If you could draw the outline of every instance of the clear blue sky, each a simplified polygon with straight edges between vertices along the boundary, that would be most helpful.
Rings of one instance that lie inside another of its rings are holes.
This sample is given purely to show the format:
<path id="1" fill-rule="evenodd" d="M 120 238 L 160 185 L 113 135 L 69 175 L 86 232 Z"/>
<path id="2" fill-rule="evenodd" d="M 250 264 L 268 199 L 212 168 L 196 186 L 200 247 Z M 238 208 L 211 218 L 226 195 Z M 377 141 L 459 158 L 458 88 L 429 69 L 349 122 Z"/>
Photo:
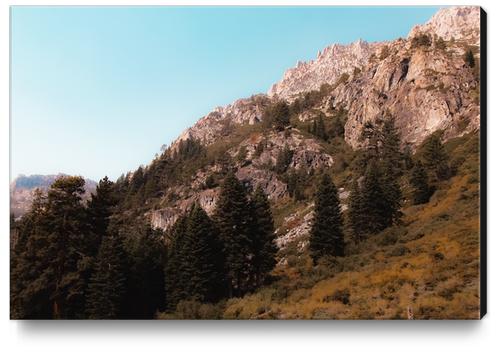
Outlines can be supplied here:
<path id="1" fill-rule="evenodd" d="M 348 44 L 361 38 L 369 42 L 389 40 L 406 37 L 413 25 L 426 23 L 441 6 L 429 7 L 34 7 L 11 7 L 11 181 L 19 174 L 54 174 L 60 172 L 97 180 L 106 176 L 115 181 L 121 174 L 151 162 L 162 144 L 170 144 L 181 132 L 217 106 L 225 106 L 240 98 L 267 92 L 273 83 L 280 80 L 285 70 L 295 65 L 298 60 L 308 61 L 316 58 L 318 51 L 334 43 Z"/>

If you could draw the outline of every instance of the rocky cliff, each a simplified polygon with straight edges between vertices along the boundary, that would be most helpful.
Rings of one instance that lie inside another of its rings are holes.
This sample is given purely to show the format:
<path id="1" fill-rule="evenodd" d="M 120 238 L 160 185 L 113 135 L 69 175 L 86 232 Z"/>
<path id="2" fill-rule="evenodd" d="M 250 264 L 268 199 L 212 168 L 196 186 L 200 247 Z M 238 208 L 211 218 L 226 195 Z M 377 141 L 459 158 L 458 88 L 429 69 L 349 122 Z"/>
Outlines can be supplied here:
<path id="1" fill-rule="evenodd" d="M 442 8 L 425 24 L 416 24 L 406 38 L 399 38 L 393 41 L 368 43 L 360 39 L 346 46 L 336 43 L 318 52 L 317 58 L 309 62 L 298 61 L 295 67 L 288 69 L 281 80 L 273 84 L 266 95 L 261 94 L 237 101 L 225 107 L 217 107 L 183 132 L 173 143 L 178 143 L 191 137 L 200 139 L 204 145 L 210 145 L 229 136 L 233 137 L 235 127 L 262 122 L 266 105 L 281 99 L 291 102 L 299 95 L 318 89 L 326 82 L 336 87 L 323 101 L 319 109 L 309 109 L 299 115 L 299 122 L 312 122 L 319 110 L 330 116 L 335 114 L 330 105 L 337 109 L 341 106 L 348 112 L 344 135 L 345 141 L 354 148 L 360 147 L 359 136 L 366 121 L 381 118 L 389 111 L 395 116 L 395 124 L 400 130 L 402 144 L 415 150 L 426 137 L 436 130 L 444 130 L 444 139 L 460 136 L 480 127 L 479 93 L 475 73 L 462 58 L 466 50 L 471 47 L 478 59 L 480 40 L 480 7 L 452 7 L 448 9 Z M 306 139 L 292 126 L 289 137 L 277 132 L 262 133 L 253 145 L 248 138 L 227 151 L 234 158 L 241 147 L 246 147 L 251 165 L 238 169 L 236 176 L 251 188 L 260 181 L 269 197 L 275 198 L 287 195 L 287 186 L 268 167 L 275 164 L 280 150 L 287 144 L 295 152 L 289 169 L 299 166 L 304 161 L 309 169 L 333 165 L 333 158 L 317 140 Z M 155 212 L 152 221 L 153 225 L 164 229 L 171 225 L 180 214 L 188 209 L 193 202 L 199 201 L 207 213 L 212 213 L 220 188 L 198 191 L 208 174 L 217 168 L 209 168 L 197 174 L 189 188 L 179 187 L 172 192 L 180 197 L 172 206 Z M 430 34 L 431 46 L 412 46 L 413 39 L 422 34 Z M 265 149 L 259 157 L 253 157 L 257 141 L 265 141 Z M 341 83 L 337 82 L 343 73 L 349 73 L 349 78 Z M 445 40 L 444 45 L 435 45 L 439 37 Z M 171 146 L 172 151 L 178 146 Z"/>
<path id="2" fill-rule="evenodd" d="M 277 95 L 278 97 L 290 100 L 296 95 L 302 92 L 306 92 L 320 89 L 321 85 L 325 83 L 334 84 L 344 72 L 350 73 L 355 66 L 359 67 L 367 64 L 371 54 L 384 44 L 382 43 L 374 42 L 370 44 L 360 39 L 346 46 L 336 43 L 331 46 L 325 47 L 323 51 L 319 51 L 316 59 L 309 62 L 298 61 L 295 67 L 288 69 L 281 80 L 272 85 L 267 94 L 271 97 Z"/>
<path id="3" fill-rule="evenodd" d="M 10 185 L 10 212 L 14 214 L 16 218 L 18 218 L 29 210 L 30 207 L 33 200 L 34 192 L 36 188 L 40 188 L 42 192 L 46 193 L 50 188 L 51 184 L 62 175 L 67 176 L 60 173 L 56 175 L 36 175 L 26 176 L 21 174 L 17 177 L 14 180 Z M 85 200 L 90 197 L 90 193 L 94 192 L 98 183 L 89 179 L 85 179 L 85 194 L 81 197 Z"/>

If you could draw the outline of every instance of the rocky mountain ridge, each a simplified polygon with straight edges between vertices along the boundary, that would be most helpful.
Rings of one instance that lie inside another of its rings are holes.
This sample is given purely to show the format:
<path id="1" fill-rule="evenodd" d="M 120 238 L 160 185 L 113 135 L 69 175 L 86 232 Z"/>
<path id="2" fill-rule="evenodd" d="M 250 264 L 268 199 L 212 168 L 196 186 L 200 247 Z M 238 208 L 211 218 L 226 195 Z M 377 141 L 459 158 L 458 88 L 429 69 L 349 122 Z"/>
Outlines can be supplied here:
<path id="1" fill-rule="evenodd" d="M 239 99 L 232 104 L 224 107 L 217 107 L 183 132 L 172 144 L 191 138 L 201 138 L 201 143 L 207 146 L 233 135 L 235 126 L 255 124 L 262 121 L 267 102 L 283 99 L 290 103 L 297 96 L 313 90 L 319 90 L 323 83 L 335 84 L 343 73 L 349 73 L 349 78 L 338 85 L 320 108 L 328 117 L 327 104 L 343 107 L 349 112 L 345 126 L 345 141 L 355 149 L 363 145 L 359 140 L 363 124 L 369 120 L 373 121 L 384 116 L 388 110 L 395 116 L 395 124 L 400 130 L 402 144 L 414 151 L 428 135 L 437 130 L 445 129 L 444 138 L 459 137 L 480 127 L 480 104 L 474 101 L 476 82 L 471 70 L 461 57 L 470 43 L 479 46 L 480 7 L 452 7 L 440 9 L 425 25 L 415 25 L 406 39 L 400 38 L 390 42 L 378 42 L 368 43 L 360 39 L 346 46 L 334 44 L 319 52 L 317 58 L 310 62 L 298 62 L 295 67 L 287 70 L 282 79 L 271 87 L 267 95 L 255 95 L 246 99 Z M 241 147 L 245 147 L 252 165 L 238 168 L 237 177 L 252 189 L 260 181 L 270 199 L 287 196 L 287 184 L 281 182 L 273 171 L 259 169 L 275 163 L 279 153 L 286 144 L 296 152 L 288 169 L 297 168 L 301 161 L 305 161 L 309 170 L 331 166 L 334 161 L 332 156 L 324 151 L 316 140 L 305 139 L 292 128 L 290 136 L 286 138 L 280 134 L 261 134 L 257 141 L 267 138 L 268 145 L 259 157 L 252 157 L 256 144 L 247 139 L 227 151 L 234 158 Z M 198 201 L 208 213 L 212 213 L 219 193 L 219 187 L 200 191 L 196 190 L 217 167 L 198 173 L 191 186 L 194 191 L 182 187 L 170 190 L 179 197 L 172 206 L 155 211 L 152 217 L 152 226 L 167 229 L 183 211 L 187 211 L 191 204 Z M 412 40 L 419 34 L 431 34 L 432 46 L 412 47 Z M 299 115 L 299 121 L 312 123 L 317 111 L 313 110 Z M 446 40 L 447 49 L 436 48 L 435 42 L 439 36 Z M 308 230 L 305 223 L 300 223 L 301 235 Z M 172 151 L 178 146 L 171 146 Z"/>
<path id="2" fill-rule="evenodd" d="M 404 143 L 420 144 L 425 136 L 435 130 L 456 127 L 462 116 L 470 119 L 471 126 L 467 128 L 469 132 L 479 126 L 479 108 L 467 109 L 468 105 L 460 108 L 474 84 L 457 55 L 464 55 L 464 47 L 470 45 L 480 46 L 480 7 L 459 7 L 455 6 L 448 9 L 442 8 L 425 24 L 415 24 L 405 40 L 401 38 L 390 42 L 378 42 L 368 43 L 360 39 L 346 46 L 336 43 L 319 51 L 316 59 L 309 62 L 298 61 L 295 67 L 288 69 L 281 80 L 272 85 L 266 95 L 255 95 L 246 99 L 239 99 L 230 105 L 217 107 L 183 132 L 173 143 L 177 143 L 190 137 L 200 138 L 205 145 L 214 143 L 227 133 L 226 128 L 230 125 L 253 124 L 262 120 L 264 107 L 264 97 L 291 101 L 299 94 L 318 89 L 325 83 L 334 84 L 344 72 L 351 74 L 348 86 L 342 85 L 336 90 L 335 102 L 342 102 L 348 109 L 355 95 L 363 94 L 366 101 L 362 111 L 356 110 L 349 112 L 349 121 L 348 128 L 353 130 L 346 131 L 346 141 L 353 146 L 358 146 L 357 139 L 352 137 L 359 133 L 362 120 L 375 118 L 380 115 L 379 107 L 374 107 L 374 102 L 371 97 L 380 98 L 372 93 L 364 93 L 365 89 L 376 90 L 383 98 L 388 86 L 382 86 L 382 78 L 387 78 L 391 93 L 400 97 L 387 101 L 377 101 L 383 105 L 395 106 L 395 111 L 402 111 L 414 105 L 416 110 L 426 98 L 419 90 L 424 89 L 427 93 L 430 104 L 418 114 L 397 124 L 404 126 L 410 123 L 411 129 L 417 122 L 417 129 L 410 131 L 410 135 L 402 134 Z M 445 57 L 439 54 L 432 55 L 416 53 L 412 62 L 410 48 L 413 38 L 420 34 L 429 34 L 440 37 L 447 41 L 453 39 L 464 44 L 452 45 L 448 50 L 451 58 L 445 63 Z M 378 76 L 375 80 L 353 78 L 353 71 L 356 67 L 373 77 Z M 444 96 L 444 88 L 461 82 L 465 87 L 455 94 L 453 89 L 449 94 Z M 407 84 L 401 83 L 400 77 L 406 79 L 416 77 L 417 84 L 407 93 Z M 459 100 L 457 108 L 443 105 L 449 101 L 452 94 Z M 432 70 L 445 77 L 441 79 L 433 78 L 426 78 L 427 72 Z M 440 93 L 429 89 L 436 80 L 439 86 L 444 83 Z M 462 71 L 463 78 L 449 78 Z M 414 100 L 410 104 L 403 108 L 402 104 L 409 99 Z M 398 73 L 398 79 L 394 85 L 393 80 Z M 414 121 L 419 115 L 422 120 Z M 345 91 L 356 89 L 355 93 Z M 386 60 L 386 51 L 390 57 Z M 357 89 L 352 83 L 358 84 Z"/>

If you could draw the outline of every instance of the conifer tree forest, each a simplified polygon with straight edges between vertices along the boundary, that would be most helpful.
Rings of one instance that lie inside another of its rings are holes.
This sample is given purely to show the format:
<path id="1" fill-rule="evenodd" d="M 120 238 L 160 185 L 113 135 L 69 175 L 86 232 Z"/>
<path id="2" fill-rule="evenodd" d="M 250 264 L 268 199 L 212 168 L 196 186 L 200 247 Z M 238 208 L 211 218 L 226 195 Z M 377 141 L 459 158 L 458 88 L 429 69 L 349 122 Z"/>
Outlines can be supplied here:
<path id="1" fill-rule="evenodd" d="M 364 122 L 359 140 L 363 145 L 356 151 L 345 143 L 344 134 L 347 111 L 342 104 L 335 105 L 330 93 L 334 87 L 326 84 L 319 90 L 303 94 L 290 103 L 265 99 L 263 120 L 248 133 L 238 126 L 229 128 L 224 140 L 207 146 L 192 137 L 166 148 L 146 167 L 142 166 L 112 182 L 106 177 L 100 180 L 96 190 L 86 202 L 82 201 L 85 180 L 79 176 L 60 176 L 46 194 L 37 189 L 29 211 L 10 225 L 17 238 L 11 252 L 10 302 L 12 319 L 152 319 L 283 318 L 279 312 L 292 302 L 304 302 L 306 293 L 336 277 L 388 262 L 387 258 L 404 256 L 411 251 L 405 244 L 421 239 L 430 232 L 418 228 L 413 214 L 423 212 L 434 201 L 442 201 L 450 191 L 450 180 L 465 172 L 468 177 L 466 185 L 458 186 L 457 204 L 469 204 L 477 201 L 469 186 L 477 180 L 478 133 L 473 133 L 442 143 L 443 132 L 435 132 L 423 141 L 416 153 L 402 147 L 399 130 L 395 125 L 395 117 L 388 106 L 380 117 Z M 286 196 L 271 199 L 261 179 L 254 183 L 238 178 L 237 170 L 250 165 L 273 147 L 273 136 L 283 144 L 277 147 L 275 160 L 255 169 L 267 170 L 288 187 Z M 209 214 L 198 200 L 183 208 L 166 230 L 151 225 L 151 212 L 174 204 L 184 195 L 204 190 L 217 191 L 214 209 Z M 313 166 L 311 158 L 298 152 L 286 139 L 296 133 L 313 140 L 329 153 L 333 153 L 333 164 Z M 318 306 L 334 302 L 350 305 L 353 296 L 349 288 L 340 287 L 320 297 Z M 300 243 L 282 244 L 278 240 L 297 227 L 308 213 L 311 219 L 309 232 L 299 238 Z M 308 122 L 299 121 L 298 114 L 310 111 L 327 99 L 329 116 L 316 110 Z M 401 288 L 412 296 L 414 281 L 373 295 L 389 301 L 393 291 Z M 431 282 L 423 283 L 451 299 L 460 287 L 443 288 Z M 445 257 L 434 247 L 428 256 L 435 265 Z M 199 185 L 189 187 L 199 171 L 208 173 Z M 438 209 L 436 223 L 449 222 L 451 217 Z M 239 143 L 246 135 L 250 137 L 251 147 Z M 375 318 L 358 310 L 355 318 Z M 319 307 L 310 318 L 327 314 Z M 417 312 L 423 316 L 429 306 L 422 306 Z M 401 268 L 411 269 L 415 266 L 405 262 Z M 422 36 L 416 44 L 427 45 Z M 414 245 L 411 252 L 423 252 Z"/>

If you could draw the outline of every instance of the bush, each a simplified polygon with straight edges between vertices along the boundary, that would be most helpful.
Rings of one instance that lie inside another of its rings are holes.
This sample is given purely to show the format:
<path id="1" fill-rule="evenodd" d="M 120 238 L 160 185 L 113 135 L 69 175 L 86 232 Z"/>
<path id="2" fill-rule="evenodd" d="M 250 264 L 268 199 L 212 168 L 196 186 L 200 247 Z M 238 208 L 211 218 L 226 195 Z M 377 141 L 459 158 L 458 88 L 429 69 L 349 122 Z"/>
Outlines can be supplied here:
<path id="1" fill-rule="evenodd" d="M 338 289 L 334 291 L 332 295 L 323 297 L 323 302 L 336 301 L 342 302 L 345 305 L 349 304 L 350 300 L 350 290 L 347 288 L 343 289 Z"/>
<path id="2" fill-rule="evenodd" d="M 386 254 L 388 257 L 392 257 L 401 256 L 405 255 L 406 253 L 410 253 L 410 250 L 406 245 L 402 244 L 396 244 L 394 247 L 389 250 Z"/>

